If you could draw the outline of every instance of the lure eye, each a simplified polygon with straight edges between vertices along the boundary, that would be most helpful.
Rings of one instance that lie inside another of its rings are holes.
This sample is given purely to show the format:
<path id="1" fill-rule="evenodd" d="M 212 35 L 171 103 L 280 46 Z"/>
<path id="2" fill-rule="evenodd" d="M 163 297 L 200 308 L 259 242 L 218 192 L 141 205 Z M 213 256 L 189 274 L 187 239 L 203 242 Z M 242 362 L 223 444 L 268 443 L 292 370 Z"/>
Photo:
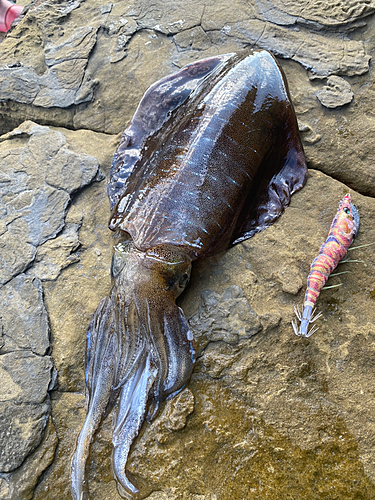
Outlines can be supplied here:
<path id="1" fill-rule="evenodd" d="M 347 214 L 350 214 L 350 209 L 348 208 L 344 208 L 344 212 Z"/>

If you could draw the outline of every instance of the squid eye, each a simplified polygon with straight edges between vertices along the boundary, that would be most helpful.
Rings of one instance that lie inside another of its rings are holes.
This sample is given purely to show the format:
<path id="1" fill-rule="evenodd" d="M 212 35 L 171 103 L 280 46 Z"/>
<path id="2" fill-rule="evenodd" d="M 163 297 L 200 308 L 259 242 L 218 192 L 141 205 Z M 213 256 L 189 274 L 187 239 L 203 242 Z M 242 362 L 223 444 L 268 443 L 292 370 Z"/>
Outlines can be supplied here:
<path id="1" fill-rule="evenodd" d="M 127 256 L 128 255 L 123 252 L 119 251 L 115 251 L 112 258 L 111 270 L 111 274 L 113 278 L 116 278 L 120 273 L 126 264 Z"/>
<path id="2" fill-rule="evenodd" d="M 188 273 L 184 273 L 180 278 L 179 281 L 179 285 L 177 285 L 181 288 L 185 288 L 189 280 L 189 276 Z"/>
<path id="3" fill-rule="evenodd" d="M 344 208 L 344 212 L 347 214 L 350 214 L 350 209 L 348 208 Z"/>

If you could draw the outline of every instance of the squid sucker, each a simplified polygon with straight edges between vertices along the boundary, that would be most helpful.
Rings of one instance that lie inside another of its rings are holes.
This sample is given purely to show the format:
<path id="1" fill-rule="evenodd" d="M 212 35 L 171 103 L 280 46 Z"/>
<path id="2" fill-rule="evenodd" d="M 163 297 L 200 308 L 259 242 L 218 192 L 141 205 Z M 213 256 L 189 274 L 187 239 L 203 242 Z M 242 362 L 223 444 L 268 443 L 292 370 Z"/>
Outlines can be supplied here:
<path id="1" fill-rule="evenodd" d="M 177 72 L 158 81 L 147 90 L 122 137 L 110 170 L 108 193 L 112 210 L 109 227 L 117 236 L 111 271 L 113 283 L 112 291 L 99 305 L 88 327 L 86 375 L 87 397 L 87 413 L 72 461 L 72 493 L 74 500 L 88 500 L 89 494 L 86 466 L 90 444 L 101 422 L 116 403 L 113 430 L 113 469 L 122 497 L 141 498 L 141 492 L 125 470 L 130 448 L 145 420 L 150 421 L 156 416 L 160 402 L 180 391 L 190 378 L 195 360 L 193 336 L 182 310 L 174 302 L 189 282 L 192 261 L 218 253 L 270 226 L 283 212 L 293 193 L 302 188 L 306 180 L 307 170 L 296 119 L 284 75 L 272 55 L 265 50 L 251 52 L 220 55 L 189 64 Z"/>

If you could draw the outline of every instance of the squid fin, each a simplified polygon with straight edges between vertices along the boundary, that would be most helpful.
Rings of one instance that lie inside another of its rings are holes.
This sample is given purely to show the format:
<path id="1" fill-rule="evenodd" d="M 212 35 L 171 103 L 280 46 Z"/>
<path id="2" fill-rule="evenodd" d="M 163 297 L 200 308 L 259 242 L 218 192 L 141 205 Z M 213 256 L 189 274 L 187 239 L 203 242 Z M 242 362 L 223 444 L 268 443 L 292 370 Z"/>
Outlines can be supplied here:
<path id="1" fill-rule="evenodd" d="M 302 188 L 307 179 L 307 167 L 297 121 L 291 102 L 287 84 L 284 76 L 274 60 L 271 69 L 265 73 L 265 78 L 270 79 L 272 74 L 272 80 L 276 89 L 284 95 L 283 105 L 279 109 L 275 108 L 273 119 L 273 127 L 276 132 L 272 135 L 272 139 L 267 139 L 270 148 L 254 178 L 252 187 L 247 196 L 242 210 L 239 216 L 232 238 L 232 246 L 247 239 L 271 225 L 281 216 L 285 208 L 290 203 L 291 195 Z"/>

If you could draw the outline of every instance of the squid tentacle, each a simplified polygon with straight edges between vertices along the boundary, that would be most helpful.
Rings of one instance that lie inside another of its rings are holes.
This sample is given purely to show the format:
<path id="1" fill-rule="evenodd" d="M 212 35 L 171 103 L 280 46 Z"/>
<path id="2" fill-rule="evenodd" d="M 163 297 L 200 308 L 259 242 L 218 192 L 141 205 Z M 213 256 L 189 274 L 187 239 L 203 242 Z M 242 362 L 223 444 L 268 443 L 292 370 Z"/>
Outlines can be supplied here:
<path id="1" fill-rule="evenodd" d="M 159 403 L 163 398 L 163 382 L 167 376 L 169 365 L 169 360 L 165 337 L 163 329 L 162 313 L 162 309 L 159 304 L 151 304 L 148 298 L 144 298 L 141 305 L 140 300 L 137 304 L 138 316 L 145 319 L 145 328 L 148 343 L 153 362 L 157 369 L 157 379 L 154 384 L 152 390 L 153 393 L 150 399 L 150 405 L 148 410 L 147 421 L 151 421 L 156 416 L 159 407 Z"/>
<path id="2" fill-rule="evenodd" d="M 91 441 L 108 409 L 113 391 L 114 371 L 114 365 L 108 362 L 114 355 L 117 345 L 117 338 L 113 331 L 107 327 L 112 317 L 112 301 L 108 298 L 104 298 L 96 310 L 88 328 L 89 350 L 96 347 L 95 356 L 88 353 L 88 360 L 86 373 L 88 398 L 88 407 L 85 421 L 77 441 L 76 450 L 71 462 L 72 478 L 72 493 L 74 500 L 85 500 L 89 499 L 86 474 L 86 465 Z"/>
<path id="3" fill-rule="evenodd" d="M 126 304 L 122 297 L 118 295 L 118 306 L 116 309 L 116 314 L 118 318 L 119 332 L 119 350 L 117 364 L 117 368 L 116 385 L 114 389 L 119 389 L 128 379 L 135 367 L 139 365 L 141 356 L 144 350 L 146 343 L 145 334 L 142 328 L 141 322 L 139 320 L 135 301 L 131 300 L 129 304 Z"/>
<path id="4" fill-rule="evenodd" d="M 131 445 L 138 434 L 144 421 L 149 394 L 157 376 L 157 370 L 153 365 L 150 354 L 142 360 L 142 361 L 126 383 L 124 383 L 121 389 L 119 406 L 117 416 L 114 427 L 112 441 L 114 449 L 112 459 L 113 469 L 118 480 L 124 489 L 125 493 L 130 492 L 133 496 L 139 493 L 138 487 L 129 480 L 126 471 L 126 465 Z"/>
<path id="5" fill-rule="evenodd" d="M 182 389 L 183 382 L 190 378 L 195 360 L 195 354 L 192 342 L 193 338 L 190 328 L 180 307 L 175 306 L 165 311 L 164 316 L 164 333 L 166 340 L 168 351 L 168 374 L 164 381 L 163 388 L 165 395 L 169 395 Z"/>
<path id="6" fill-rule="evenodd" d="M 77 442 L 77 448 L 72 460 L 72 491 L 74 500 L 89 500 L 89 495 L 85 470 L 91 441 L 103 418 L 109 413 L 114 403 L 118 399 L 117 413 L 114 417 L 112 439 L 113 446 L 112 465 L 120 494 L 129 498 L 138 498 L 139 489 L 125 468 L 132 443 L 137 436 L 144 421 L 155 417 L 160 403 L 169 395 L 182 389 L 192 372 L 194 357 L 191 332 L 181 309 L 174 302 L 180 291 L 179 285 L 181 276 L 185 276 L 191 264 L 187 257 L 184 261 L 178 253 L 176 260 L 181 266 L 174 270 L 174 263 L 164 265 L 164 261 L 153 259 L 147 260 L 135 252 L 127 257 L 129 261 L 115 277 L 110 295 L 100 303 L 91 321 L 87 334 L 87 352 L 86 381 L 88 405 L 86 418 Z M 171 266 L 173 273 L 167 276 Z"/>
<path id="7" fill-rule="evenodd" d="M 128 478 L 126 470 L 126 464 L 131 445 L 138 434 L 145 419 L 148 406 L 150 410 L 146 418 L 151 420 L 155 415 L 160 401 L 168 395 L 181 389 L 192 371 L 194 358 L 188 356 L 189 362 L 184 362 L 187 351 L 191 352 L 190 339 L 191 335 L 188 324 L 180 308 L 175 305 L 168 307 L 164 313 L 159 310 L 158 303 L 156 309 L 145 299 L 141 307 L 139 301 L 137 306 L 139 317 L 147 318 L 145 328 L 147 339 L 145 344 L 151 343 L 148 349 L 142 349 L 142 355 L 139 360 L 138 365 L 126 382 L 121 386 L 120 401 L 117 416 L 115 421 L 112 441 L 114 449 L 112 460 L 114 472 L 125 493 L 130 492 L 133 496 L 139 493 L 138 487 Z M 147 307 L 147 315 L 143 314 Z"/>

